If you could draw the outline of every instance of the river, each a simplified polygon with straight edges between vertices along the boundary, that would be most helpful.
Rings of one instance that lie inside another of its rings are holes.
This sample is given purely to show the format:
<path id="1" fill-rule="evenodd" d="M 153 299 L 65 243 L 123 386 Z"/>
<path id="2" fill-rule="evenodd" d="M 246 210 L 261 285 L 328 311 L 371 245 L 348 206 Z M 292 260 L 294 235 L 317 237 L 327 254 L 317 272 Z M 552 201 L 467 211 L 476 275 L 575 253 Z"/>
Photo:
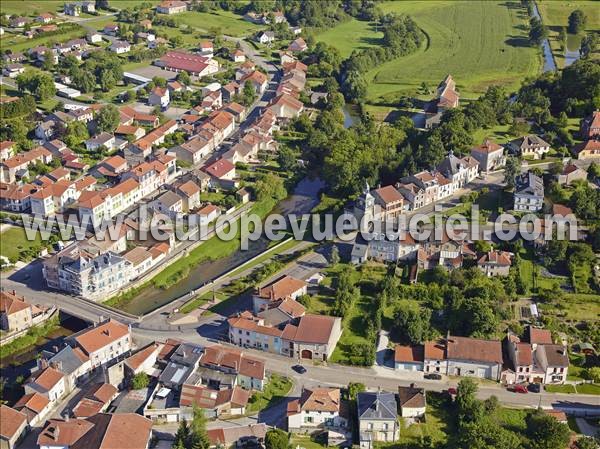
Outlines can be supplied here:
<path id="1" fill-rule="evenodd" d="M 542 44 L 543 55 L 544 57 L 544 66 L 543 68 L 544 72 L 552 71 L 556 71 L 557 68 L 548 39 L 545 39 Z M 532 10 L 533 16 L 541 21 L 542 19 L 537 6 L 537 4 L 534 0 Z"/>
<path id="2" fill-rule="evenodd" d="M 344 128 L 349 128 L 355 124 L 358 119 L 353 111 L 351 111 L 349 104 L 345 104 L 343 108 L 344 120 Z"/>
<path id="3" fill-rule="evenodd" d="M 196 289 L 229 271 L 234 269 L 243 263 L 266 250 L 270 242 L 264 237 L 256 241 L 249 243 L 249 249 L 245 251 L 238 250 L 229 256 L 224 257 L 217 260 L 203 262 L 192 268 L 186 277 L 172 286 L 166 289 L 157 288 L 151 285 L 143 289 L 132 299 L 122 306 L 121 310 L 137 315 L 143 315 L 171 302 L 192 290 Z M 292 213 L 300 214 L 310 212 L 319 201 L 319 193 L 324 187 L 323 181 L 318 178 L 306 177 L 297 184 L 292 194 L 278 205 L 273 212 L 288 215 Z"/>

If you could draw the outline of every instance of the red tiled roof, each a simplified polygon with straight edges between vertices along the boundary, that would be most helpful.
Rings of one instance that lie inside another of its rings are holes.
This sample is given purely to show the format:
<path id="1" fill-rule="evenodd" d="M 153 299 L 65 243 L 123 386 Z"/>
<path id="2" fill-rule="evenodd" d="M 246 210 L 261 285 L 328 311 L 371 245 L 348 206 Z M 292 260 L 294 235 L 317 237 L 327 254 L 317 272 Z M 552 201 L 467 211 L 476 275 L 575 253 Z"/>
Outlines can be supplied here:
<path id="1" fill-rule="evenodd" d="M 116 341 L 129 334 L 129 327 L 112 319 L 104 323 L 86 331 L 77 337 L 76 338 L 77 343 L 81 346 L 86 353 L 90 354 Z"/>
<path id="2" fill-rule="evenodd" d="M 25 395 L 19 399 L 15 405 L 16 409 L 26 408 L 33 411 L 37 414 L 41 413 L 50 402 L 48 398 L 39 393 L 35 392 L 30 394 Z"/>
<path id="3" fill-rule="evenodd" d="M 422 363 L 424 360 L 424 346 L 422 345 L 405 346 L 401 345 L 396 345 L 394 351 L 394 358 L 395 362 Z"/>
<path id="4" fill-rule="evenodd" d="M 48 367 L 35 373 L 30 378 L 29 382 L 37 384 L 43 388 L 48 391 L 52 389 L 60 380 L 64 378 L 64 374 L 61 372 L 51 367 Z"/>
<path id="5" fill-rule="evenodd" d="M 450 336 L 447 340 L 447 359 L 453 359 L 479 361 L 502 364 L 503 363 L 501 343 L 496 340 L 487 340 L 464 337 Z"/>
<path id="6" fill-rule="evenodd" d="M 235 165 L 228 160 L 224 159 L 220 159 L 207 167 L 203 170 L 212 176 L 220 179 L 235 169 Z"/>
<path id="7" fill-rule="evenodd" d="M 286 275 L 279 278 L 273 282 L 265 286 L 261 287 L 258 291 L 258 296 L 265 299 L 269 299 L 275 301 L 291 296 L 301 289 L 305 288 L 307 286 L 306 282 L 287 275 Z"/>
<path id="8" fill-rule="evenodd" d="M 27 423 L 27 416 L 24 414 L 5 405 L 0 405 L 0 421 L 2 424 L 0 427 L 0 434 L 5 440 L 9 440 L 15 437 L 17 433 L 22 426 Z"/>
<path id="9" fill-rule="evenodd" d="M 529 342 L 532 344 L 553 344 L 551 333 L 549 330 L 536 328 L 532 326 L 528 327 Z"/>

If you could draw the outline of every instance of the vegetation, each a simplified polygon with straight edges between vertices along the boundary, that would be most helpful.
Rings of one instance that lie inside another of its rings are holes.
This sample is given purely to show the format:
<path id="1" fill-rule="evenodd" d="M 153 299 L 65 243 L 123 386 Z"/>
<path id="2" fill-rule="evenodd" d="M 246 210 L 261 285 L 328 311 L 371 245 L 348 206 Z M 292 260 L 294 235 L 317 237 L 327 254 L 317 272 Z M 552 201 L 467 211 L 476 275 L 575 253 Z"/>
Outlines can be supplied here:
<path id="1" fill-rule="evenodd" d="M 132 380 L 132 388 L 135 390 L 143 389 L 148 387 L 149 383 L 150 380 L 148 375 L 144 372 L 140 372 L 140 373 L 135 374 Z"/>
<path id="2" fill-rule="evenodd" d="M 183 419 L 180 424 L 171 447 L 174 449 L 208 449 L 210 446 L 210 441 L 206 429 L 206 423 L 207 419 L 204 410 L 194 405 L 192 422 L 188 425 L 187 420 Z"/>
<path id="3" fill-rule="evenodd" d="M 290 447 L 289 442 L 290 438 L 288 433 L 280 429 L 275 428 L 267 431 L 265 438 L 265 445 L 266 449 L 287 449 Z"/>
<path id="4" fill-rule="evenodd" d="M 4 358 L 36 345 L 38 341 L 42 339 L 60 327 L 59 318 L 56 316 L 51 318 L 42 324 L 31 328 L 23 335 L 19 337 L 7 344 L 0 346 L 0 358 Z"/>
<path id="5" fill-rule="evenodd" d="M 257 391 L 250 397 L 247 409 L 247 413 L 255 413 L 271 406 L 284 399 L 291 389 L 293 384 L 289 378 L 275 374 L 271 374 L 268 382 L 265 386 L 263 391 Z"/>

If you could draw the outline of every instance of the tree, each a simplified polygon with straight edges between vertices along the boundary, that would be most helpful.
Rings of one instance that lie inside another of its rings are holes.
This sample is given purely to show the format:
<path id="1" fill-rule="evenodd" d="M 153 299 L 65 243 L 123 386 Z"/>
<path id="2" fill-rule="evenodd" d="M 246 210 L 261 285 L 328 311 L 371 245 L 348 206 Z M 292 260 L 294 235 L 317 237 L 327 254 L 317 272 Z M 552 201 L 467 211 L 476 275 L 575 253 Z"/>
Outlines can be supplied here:
<path id="1" fill-rule="evenodd" d="M 183 419 L 180 423 L 172 445 L 172 449 L 186 449 L 186 445 L 189 443 L 190 439 L 191 432 L 186 419 Z"/>
<path id="2" fill-rule="evenodd" d="M 331 252 L 331 263 L 333 266 L 337 265 L 340 261 L 339 249 L 338 248 L 334 243 Z"/>
<path id="3" fill-rule="evenodd" d="M 591 380 L 595 383 L 600 383 L 600 367 L 597 366 L 593 367 L 587 368 L 585 372 L 586 378 Z"/>
<path id="4" fill-rule="evenodd" d="M 88 131 L 86 124 L 80 121 L 74 120 L 68 124 L 65 136 L 64 135 L 65 143 L 70 147 L 74 147 L 79 145 L 90 137 Z"/>
<path id="5" fill-rule="evenodd" d="M 177 74 L 177 81 L 187 86 L 189 86 L 191 83 L 191 78 L 187 71 L 183 71 Z"/>
<path id="6" fill-rule="evenodd" d="M 256 91 L 252 83 L 250 82 L 245 82 L 243 89 L 242 96 L 242 102 L 245 106 L 249 106 L 253 104 L 253 103 L 256 99 L 257 96 Z"/>
<path id="7" fill-rule="evenodd" d="M 207 434 L 206 427 L 206 417 L 204 410 L 194 405 L 192 422 L 190 426 L 190 433 L 191 431 L 189 446 L 190 449 L 208 449 L 210 446 L 210 441 Z"/>
<path id="8" fill-rule="evenodd" d="M 477 385 L 473 379 L 469 378 L 460 379 L 457 389 L 457 393 L 455 401 L 458 411 L 458 416 L 460 424 L 477 421 L 482 416 L 483 408 L 481 402 L 475 397 L 478 389 Z"/>
<path id="9" fill-rule="evenodd" d="M 598 448 L 600 443 L 596 438 L 592 437 L 589 437 L 583 436 L 578 439 L 576 443 L 576 447 L 579 449 L 596 449 Z"/>
<path id="10" fill-rule="evenodd" d="M 356 382 L 350 382 L 348 385 L 347 389 L 348 393 L 348 399 L 353 401 L 357 399 L 357 397 L 358 393 L 366 391 L 366 387 L 364 384 Z"/>
<path id="11" fill-rule="evenodd" d="M 568 27 L 569 33 L 573 34 L 577 34 L 585 29 L 587 18 L 583 11 L 578 9 L 573 11 L 568 18 Z"/>
<path id="12" fill-rule="evenodd" d="M 108 69 L 104 69 L 100 71 L 99 79 L 99 83 L 102 91 L 107 92 L 116 86 L 117 82 L 117 79 L 114 74 L 112 70 Z"/>
<path id="13" fill-rule="evenodd" d="M 270 198 L 279 201 L 283 199 L 287 196 L 287 191 L 285 187 L 283 179 L 272 173 L 267 173 L 255 183 L 255 192 L 256 196 L 259 201 L 265 200 Z"/>
<path id="14" fill-rule="evenodd" d="M 94 90 L 96 86 L 96 78 L 93 74 L 86 70 L 82 70 L 76 67 L 72 72 L 71 76 L 74 86 L 78 89 L 85 93 L 88 93 Z"/>
<path id="15" fill-rule="evenodd" d="M 265 445 L 266 449 L 289 449 L 289 435 L 281 429 L 271 429 L 266 433 L 265 440 Z"/>
<path id="16" fill-rule="evenodd" d="M 148 375 L 144 372 L 136 373 L 132 380 L 132 389 L 137 390 L 145 388 L 149 385 L 149 379 Z"/>
<path id="17" fill-rule="evenodd" d="M 411 344 L 417 344 L 429 338 L 431 330 L 430 322 L 431 316 L 431 309 L 421 308 L 417 306 L 415 307 L 403 307 L 398 309 L 394 316 L 394 325 L 399 335 L 400 340 L 404 343 Z"/>
<path id="18" fill-rule="evenodd" d="M 530 21 L 529 39 L 531 44 L 535 46 L 540 46 L 544 40 L 548 37 L 548 31 L 546 26 L 544 26 L 540 19 L 536 17 L 532 17 Z"/>
<path id="19" fill-rule="evenodd" d="M 297 154 L 290 147 L 286 145 L 282 145 L 279 150 L 278 155 L 278 162 L 281 168 L 286 171 L 291 171 L 295 169 L 297 165 Z"/>
<path id="20" fill-rule="evenodd" d="M 566 425 L 559 422 L 553 417 L 539 409 L 529 414 L 526 418 L 527 434 L 530 440 L 530 447 L 533 449 L 562 449 L 566 447 L 570 438 L 570 430 Z"/>
<path id="21" fill-rule="evenodd" d="M 560 44 L 561 48 L 561 51 L 564 51 L 566 49 L 567 37 L 566 27 L 561 27 L 559 31 L 557 39 Z"/>
<path id="22" fill-rule="evenodd" d="M 18 89 L 23 92 L 28 92 L 41 101 L 46 100 L 55 95 L 56 91 L 53 79 L 49 73 L 43 72 L 36 70 L 26 70 L 25 72 L 19 75 L 16 79 Z"/>
<path id="23" fill-rule="evenodd" d="M 516 177 L 520 170 L 520 163 L 517 157 L 509 156 L 506 161 L 504 175 L 504 181 L 509 189 L 514 189 L 516 181 Z"/>
<path id="24" fill-rule="evenodd" d="M 587 58 L 598 49 L 598 47 L 600 44 L 600 37 L 597 33 L 593 32 L 588 32 L 583 38 L 581 42 L 580 53 L 582 58 Z"/>
<path id="25" fill-rule="evenodd" d="M 96 124 L 99 131 L 113 132 L 118 126 L 120 121 L 120 115 L 119 111 L 115 105 L 109 104 L 100 109 L 101 110 L 97 113 L 96 120 Z"/>

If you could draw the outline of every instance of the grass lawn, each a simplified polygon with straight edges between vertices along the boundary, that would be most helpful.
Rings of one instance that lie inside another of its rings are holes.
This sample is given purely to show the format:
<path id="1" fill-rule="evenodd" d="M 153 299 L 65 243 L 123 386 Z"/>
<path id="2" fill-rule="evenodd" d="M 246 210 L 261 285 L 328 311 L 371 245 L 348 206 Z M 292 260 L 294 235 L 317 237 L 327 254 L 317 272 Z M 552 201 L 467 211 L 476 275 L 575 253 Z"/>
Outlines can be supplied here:
<path id="1" fill-rule="evenodd" d="M 509 131 L 510 125 L 499 125 L 486 129 L 481 128 L 476 130 L 472 135 L 475 142 L 479 143 L 483 142 L 487 137 L 498 143 L 503 143 L 507 142 L 516 138 L 518 136 L 512 135 Z"/>
<path id="2" fill-rule="evenodd" d="M 56 13 L 63 10 L 63 8 L 65 1 L 61 0 L 3 0 L 0 3 L 0 14 L 33 16 L 38 13 L 47 12 Z"/>
<path id="3" fill-rule="evenodd" d="M 559 315 L 566 320 L 583 321 L 594 320 L 600 313 L 600 295 L 592 294 L 568 293 L 565 296 L 565 300 L 559 306 L 552 304 L 541 304 L 542 312 L 553 315 Z"/>
<path id="4" fill-rule="evenodd" d="M 547 385 L 544 387 L 547 392 L 554 393 L 576 393 L 576 390 L 573 384 L 564 384 L 562 385 Z"/>
<path id="5" fill-rule="evenodd" d="M 229 273 L 229 277 L 235 275 L 252 268 L 280 254 L 293 248 L 301 243 L 301 242 L 293 239 L 289 241 L 284 243 L 279 247 L 275 250 L 269 252 L 258 257 L 251 262 L 245 264 L 234 270 Z M 280 242 L 270 242 L 274 245 Z"/>
<path id="6" fill-rule="evenodd" d="M 19 226 L 3 225 L 3 229 L 0 234 L 0 238 L 2 242 L 0 246 L 0 255 L 4 256 L 12 260 L 19 260 L 20 252 L 23 250 L 34 247 L 39 247 L 42 243 L 40 234 L 37 233 L 34 241 L 27 240 L 25 230 Z"/>
<path id="7" fill-rule="evenodd" d="M 581 384 L 576 386 L 578 394 L 587 394 L 600 395 L 600 384 Z"/>
<path id="8" fill-rule="evenodd" d="M 383 35 L 382 31 L 377 31 L 372 23 L 355 19 L 351 19 L 332 28 L 326 30 L 316 35 L 315 37 L 317 41 L 321 41 L 338 48 L 343 58 L 347 58 L 354 50 L 360 50 L 375 46 L 379 46 Z"/>
<path id="9" fill-rule="evenodd" d="M 429 437 L 434 447 L 444 447 L 447 445 L 449 436 L 455 429 L 450 430 L 453 426 L 453 421 L 448 409 L 443 403 L 445 399 L 443 394 L 428 393 L 427 396 L 426 422 L 413 424 L 408 427 L 403 420 L 401 423 L 399 446 L 404 447 L 418 447 L 423 442 L 424 438 Z"/>
<path id="10" fill-rule="evenodd" d="M 247 413 L 252 414 L 269 407 L 286 397 L 293 385 L 292 381 L 289 378 L 275 374 L 272 374 L 263 391 L 254 393 L 249 400 L 249 403 L 247 409 Z"/>
<path id="11" fill-rule="evenodd" d="M 290 441 L 290 447 L 295 448 L 299 447 L 307 449 L 322 449 L 327 447 L 313 440 L 310 436 L 297 434 L 292 434 Z"/>
<path id="12" fill-rule="evenodd" d="M 254 33 L 262 28 L 258 25 L 245 21 L 241 16 L 229 11 L 218 10 L 218 11 L 204 13 L 195 11 L 190 11 L 178 14 L 175 17 L 178 23 L 185 24 L 203 31 L 208 31 L 212 28 L 220 28 L 222 32 L 232 36 L 246 36 Z"/>
<path id="13" fill-rule="evenodd" d="M 381 7 L 384 11 L 410 14 L 428 36 L 428 43 L 415 53 L 383 64 L 367 73 L 369 83 L 368 98 L 373 101 L 382 96 L 392 101 L 402 94 L 414 94 L 424 81 L 433 89 L 449 72 L 454 78 L 463 98 L 475 98 L 491 84 L 502 84 L 512 89 L 517 88 L 524 77 L 539 73 L 541 66 L 541 58 L 537 50 L 528 46 L 526 38 L 527 11 L 517 2 L 459 1 L 454 2 L 436 1 L 404 1 L 382 3 Z"/>

